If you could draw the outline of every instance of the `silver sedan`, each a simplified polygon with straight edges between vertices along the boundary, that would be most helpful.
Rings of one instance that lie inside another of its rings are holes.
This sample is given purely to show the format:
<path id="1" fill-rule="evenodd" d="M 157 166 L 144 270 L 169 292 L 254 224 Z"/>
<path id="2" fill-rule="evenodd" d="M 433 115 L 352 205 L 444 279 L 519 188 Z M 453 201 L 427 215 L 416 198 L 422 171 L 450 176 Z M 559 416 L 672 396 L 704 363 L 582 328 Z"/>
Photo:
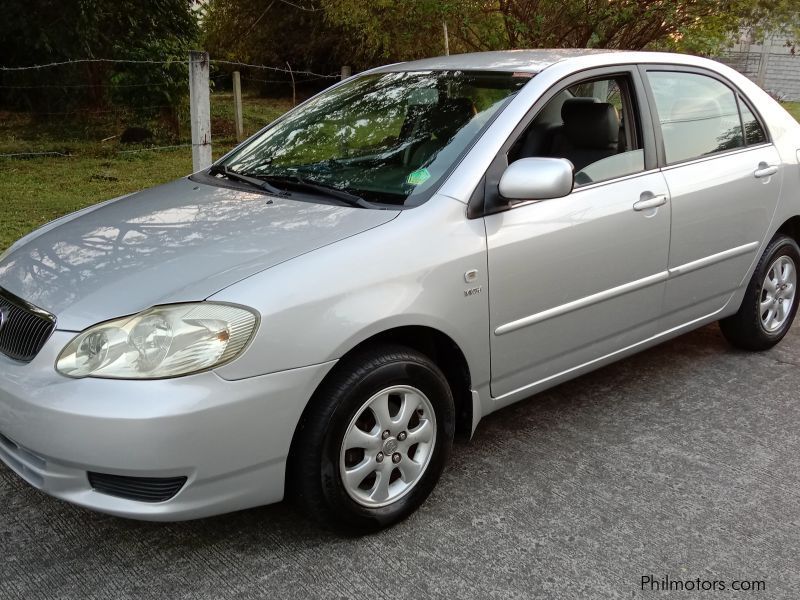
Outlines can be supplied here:
<path id="1" fill-rule="evenodd" d="M 322 523 L 363 533 L 393 524 L 415 510 L 430 494 L 447 462 L 454 435 L 470 437 L 482 416 L 530 395 L 714 320 L 737 347 L 759 352 L 781 341 L 795 317 L 800 230 L 800 127 L 774 100 L 743 76 L 710 60 L 673 54 L 590 51 L 513 51 L 436 58 L 373 69 L 330 88 L 284 115 L 203 172 L 70 214 L 22 238 L 0 257 L 0 459 L 29 483 L 59 498 L 110 514 L 148 520 L 190 519 L 276 502 L 286 496 Z"/>

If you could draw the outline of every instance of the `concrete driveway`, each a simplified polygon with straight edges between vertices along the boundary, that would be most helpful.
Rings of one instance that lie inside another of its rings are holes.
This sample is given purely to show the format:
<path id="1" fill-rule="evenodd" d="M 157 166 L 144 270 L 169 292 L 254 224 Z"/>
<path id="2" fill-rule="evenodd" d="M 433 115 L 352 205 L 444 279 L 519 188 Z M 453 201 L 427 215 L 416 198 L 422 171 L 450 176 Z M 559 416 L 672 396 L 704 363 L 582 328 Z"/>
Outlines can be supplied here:
<path id="1" fill-rule="evenodd" d="M 778 348 L 759 355 L 731 350 L 713 325 L 503 410 L 483 420 L 471 444 L 456 446 L 452 462 L 434 494 L 416 515 L 387 532 L 360 539 L 341 538 L 307 523 L 284 504 L 201 521 L 172 524 L 137 523 L 91 513 L 40 494 L 0 465 L 0 599 L 77 598 L 270 598 L 367 598 L 384 599 L 449 598 L 596 598 L 721 597 L 798 598 L 800 579 L 800 330 L 797 326 Z M 725 581 L 726 593 L 669 593 L 640 589 L 643 575 L 655 579 Z M 765 591 L 732 592 L 732 581 L 764 581 Z"/>

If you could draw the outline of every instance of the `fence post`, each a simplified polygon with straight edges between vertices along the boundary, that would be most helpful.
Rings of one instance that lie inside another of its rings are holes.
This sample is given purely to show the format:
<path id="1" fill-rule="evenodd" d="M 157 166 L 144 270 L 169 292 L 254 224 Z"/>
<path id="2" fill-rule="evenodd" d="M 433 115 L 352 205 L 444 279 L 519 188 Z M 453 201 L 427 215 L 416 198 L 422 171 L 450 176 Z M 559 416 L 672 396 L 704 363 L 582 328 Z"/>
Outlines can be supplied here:
<path id="1" fill-rule="evenodd" d="M 341 69 L 341 80 L 344 80 L 348 78 L 352 75 L 352 70 L 350 66 L 342 66 Z"/>
<path id="2" fill-rule="evenodd" d="M 296 87 L 294 74 L 292 70 L 291 66 L 287 60 L 286 64 L 288 68 L 289 73 L 291 77 L 292 92 L 293 98 L 293 106 L 296 106 Z"/>
<path id="3" fill-rule="evenodd" d="M 766 82 L 766 78 L 769 60 L 771 46 L 768 46 L 766 40 L 761 47 L 761 53 L 756 82 L 759 87 L 764 88 Z"/>
<path id="4" fill-rule="evenodd" d="M 209 58 L 208 52 L 191 51 L 189 63 L 190 111 L 193 171 L 198 171 L 209 167 L 212 163 L 211 129 L 210 124 Z"/>
<path id="5" fill-rule="evenodd" d="M 240 143 L 244 138 L 242 104 L 241 83 L 240 72 L 235 70 L 232 74 L 233 91 L 234 101 L 234 118 L 235 122 L 236 138 Z"/>

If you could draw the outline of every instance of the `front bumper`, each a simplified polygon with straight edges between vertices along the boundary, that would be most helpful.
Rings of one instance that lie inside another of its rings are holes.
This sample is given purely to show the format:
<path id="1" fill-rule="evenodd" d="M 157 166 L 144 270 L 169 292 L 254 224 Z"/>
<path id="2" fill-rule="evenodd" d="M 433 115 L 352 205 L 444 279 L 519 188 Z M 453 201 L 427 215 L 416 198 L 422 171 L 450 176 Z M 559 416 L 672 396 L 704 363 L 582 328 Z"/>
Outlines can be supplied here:
<path id="1" fill-rule="evenodd" d="M 54 369 L 57 354 L 75 334 L 57 331 L 30 364 L 20 364 L 0 355 L 0 459 L 28 482 L 51 495 L 88 508 L 123 517 L 166 521 L 198 518 L 275 502 L 283 498 L 286 460 L 294 430 L 311 394 L 336 361 L 230 382 L 211 372 L 173 379 L 147 381 L 72 379 L 57 374 Z M 177 495 L 164 502 L 140 502 L 98 492 L 89 484 L 88 471 L 136 477 L 188 477 Z"/>

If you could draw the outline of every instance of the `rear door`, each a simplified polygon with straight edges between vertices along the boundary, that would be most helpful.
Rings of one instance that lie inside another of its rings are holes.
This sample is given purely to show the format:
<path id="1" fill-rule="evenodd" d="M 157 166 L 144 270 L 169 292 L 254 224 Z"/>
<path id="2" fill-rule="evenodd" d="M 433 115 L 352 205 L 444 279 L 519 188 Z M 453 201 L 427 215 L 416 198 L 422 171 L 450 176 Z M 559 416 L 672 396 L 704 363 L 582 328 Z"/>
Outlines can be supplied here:
<path id="1" fill-rule="evenodd" d="M 714 73 L 689 68 L 653 66 L 645 70 L 660 141 L 661 162 L 671 198 L 672 214 L 669 271 L 664 300 L 662 329 L 668 329 L 712 314 L 721 309 L 740 285 L 754 259 L 776 208 L 782 180 L 781 160 L 755 110 L 731 84 Z"/>

